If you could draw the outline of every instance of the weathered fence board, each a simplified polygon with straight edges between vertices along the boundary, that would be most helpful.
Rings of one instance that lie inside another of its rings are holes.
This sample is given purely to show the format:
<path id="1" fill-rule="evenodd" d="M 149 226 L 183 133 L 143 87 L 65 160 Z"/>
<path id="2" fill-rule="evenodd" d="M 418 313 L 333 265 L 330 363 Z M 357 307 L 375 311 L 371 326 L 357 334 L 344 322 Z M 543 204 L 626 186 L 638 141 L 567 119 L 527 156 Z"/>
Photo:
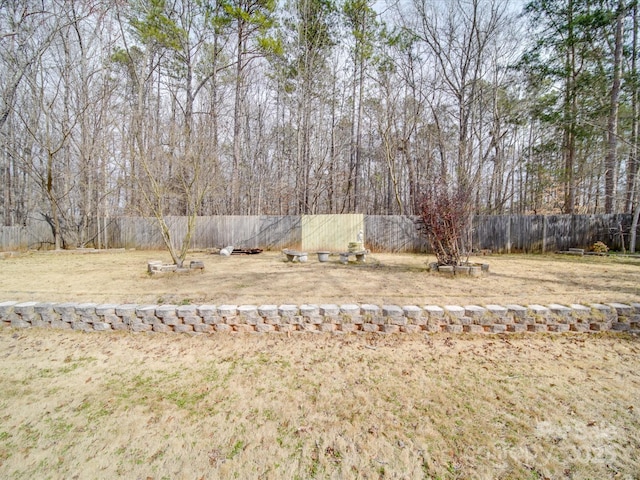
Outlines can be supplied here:
<path id="1" fill-rule="evenodd" d="M 478 216 L 474 218 L 473 235 L 473 247 L 477 249 L 490 249 L 497 252 L 549 252 L 565 250 L 575 247 L 589 249 L 597 240 L 606 243 L 611 249 L 619 250 L 625 249 L 629 248 L 628 240 L 631 222 L 631 214 L 611 214 L 609 215 L 550 215 L 524 216 L 518 215 L 506 216 Z"/>
<path id="2" fill-rule="evenodd" d="M 279 217 L 273 216 L 206 216 L 196 218 L 196 226 L 191 244 L 192 248 L 222 248 L 229 245 L 246 248 L 282 248 L 293 243 L 300 243 L 299 225 L 300 217 L 288 216 Z M 121 217 L 113 220 L 109 228 L 109 239 L 111 247 L 140 248 L 163 248 L 164 244 L 157 222 L 154 218 Z M 165 219 L 178 248 L 187 230 L 187 219 L 183 217 L 167 217 Z"/>
<path id="3" fill-rule="evenodd" d="M 500 251 L 501 249 L 508 250 L 510 238 L 509 230 L 511 225 L 509 216 L 498 216 L 496 217 L 478 217 L 474 218 L 472 232 L 472 245 L 475 250 L 485 249 L 495 251 Z"/>
<path id="4" fill-rule="evenodd" d="M 2 245 L 4 249 L 9 250 L 15 250 L 20 249 L 22 245 L 26 242 L 26 238 L 27 232 L 25 227 L 14 226 L 10 227 L 3 227 L 0 231 L 0 245 Z"/>
<path id="5" fill-rule="evenodd" d="M 0 250 L 19 250 L 33 248 L 45 248 L 53 245 L 53 238 L 51 228 L 45 221 L 32 220 L 25 226 L 0 226 Z"/>
<path id="6" fill-rule="evenodd" d="M 285 248 L 292 248 L 297 249 L 302 248 L 302 239 L 301 216 L 262 216 L 260 219 L 259 231 L 256 241 L 255 247 L 271 250 L 281 250 Z"/>
<path id="7" fill-rule="evenodd" d="M 207 237 L 205 242 L 193 244 L 198 248 L 222 248 L 228 246 L 251 248 L 258 248 L 257 236 L 259 232 L 260 216 L 219 216 L 217 217 L 199 217 L 197 221 L 201 225 L 203 234 Z"/>
<path id="8" fill-rule="evenodd" d="M 365 218 L 365 242 L 367 247 L 373 251 L 404 252 L 427 252 L 428 246 L 425 238 L 419 234 L 415 222 L 418 217 L 397 216 L 367 215 Z"/>
<path id="9" fill-rule="evenodd" d="M 310 251 L 323 250 L 339 251 L 345 249 L 350 241 L 355 241 L 359 230 L 363 229 L 366 248 L 380 252 L 425 252 L 429 250 L 426 240 L 421 236 L 415 224 L 416 217 L 365 215 L 320 215 L 316 216 L 227 216 L 198 217 L 191 248 L 220 248 L 230 245 L 237 247 L 276 250 L 287 248 L 302 248 Z M 587 249 L 599 240 L 615 250 L 629 249 L 631 214 L 597 215 L 475 216 L 470 240 L 474 249 L 489 249 L 495 252 L 551 252 L 576 247 Z M 155 218 L 115 217 L 103 222 L 107 229 L 100 234 L 110 248 L 129 248 L 152 249 L 164 248 L 161 232 Z M 53 244 L 51 229 L 46 222 L 33 220 L 25 227 L 0 227 L 0 250 L 14 250 L 32 248 L 51 248 Z M 183 217 L 166 217 L 177 248 L 187 230 L 187 219 Z M 640 239 L 635 250 L 640 250 Z"/>
<path id="10" fill-rule="evenodd" d="M 113 248 L 138 248 L 143 249 L 162 248 L 164 245 L 160 229 L 154 218 L 138 217 L 120 217 L 112 219 L 109 231 L 109 245 Z"/>

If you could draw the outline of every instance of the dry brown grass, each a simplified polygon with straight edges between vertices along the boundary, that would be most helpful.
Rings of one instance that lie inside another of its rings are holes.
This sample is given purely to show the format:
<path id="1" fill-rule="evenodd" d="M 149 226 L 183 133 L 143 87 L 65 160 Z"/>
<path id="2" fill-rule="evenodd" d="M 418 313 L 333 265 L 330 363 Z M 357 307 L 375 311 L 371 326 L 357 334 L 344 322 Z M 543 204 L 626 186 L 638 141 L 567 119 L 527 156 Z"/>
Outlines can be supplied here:
<path id="1" fill-rule="evenodd" d="M 230 478 L 299 479 L 317 478 L 356 479 L 403 478 L 553 479 L 639 478 L 640 424 L 640 345 L 636 336 L 587 334 L 503 336 L 385 335 L 219 335 L 191 337 L 185 335 L 85 334 L 78 332 L 3 329 L 0 338 L 0 479 L 60 478 L 223 479 Z M 199 255 L 206 263 L 206 272 L 150 278 L 145 272 L 146 259 L 167 259 L 162 252 L 130 252 L 114 254 L 29 254 L 0 261 L 0 300 L 125 302 L 288 303 L 457 304 L 640 301 L 640 266 L 637 260 L 548 256 L 495 256 L 482 259 L 491 262 L 491 274 L 481 279 L 445 278 L 425 272 L 426 256 L 374 254 L 367 265 L 286 264 L 277 253 L 227 258 Z"/>
<path id="2" fill-rule="evenodd" d="M 202 253 L 191 256 L 205 261 L 204 273 L 151 277 L 146 274 L 146 261 L 151 259 L 170 260 L 165 252 L 129 251 L 120 253 L 79 254 L 69 253 L 32 253 L 0 261 L 0 300 L 72 301 L 122 303 L 302 304 L 307 303 L 360 303 L 410 305 L 485 304 L 515 303 L 520 304 L 619 302 L 640 302 L 640 259 L 605 257 L 574 257 L 555 255 L 496 255 L 477 259 L 490 264 L 490 274 L 482 278 L 448 278 L 427 272 L 426 264 L 435 257 L 405 254 L 371 254 L 366 265 L 341 265 L 334 256 L 330 263 L 319 263 L 314 257 L 306 264 L 285 263 L 280 252 L 266 252 L 260 255 L 223 257 Z"/>
<path id="3" fill-rule="evenodd" d="M 640 442 L 640 345 L 637 337 L 617 335 L 446 336 L 333 336 L 221 335 L 201 337 L 178 335 L 92 334 L 46 330 L 16 330 L 0 329 L 0 478 L 26 479 L 41 478 L 244 479 L 377 478 L 579 479 L 638 478 Z"/>

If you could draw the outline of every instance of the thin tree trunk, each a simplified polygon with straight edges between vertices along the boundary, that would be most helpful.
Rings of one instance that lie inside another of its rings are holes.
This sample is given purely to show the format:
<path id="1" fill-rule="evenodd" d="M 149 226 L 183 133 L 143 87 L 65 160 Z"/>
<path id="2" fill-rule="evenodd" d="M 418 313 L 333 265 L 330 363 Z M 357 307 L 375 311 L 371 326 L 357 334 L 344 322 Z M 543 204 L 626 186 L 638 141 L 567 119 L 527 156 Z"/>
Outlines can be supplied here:
<path id="1" fill-rule="evenodd" d="M 640 112 L 638 98 L 638 73 L 637 69 L 638 41 L 638 7 L 636 3 L 633 8 L 633 30 L 631 72 L 632 83 L 631 102 L 632 117 L 631 136 L 631 147 L 628 159 L 627 189 L 626 193 L 625 212 L 631 212 L 633 209 L 633 205 L 636 189 L 636 177 L 638 173 L 638 154 L 639 120 Z"/>
<path id="2" fill-rule="evenodd" d="M 613 213 L 615 206 L 616 176 L 617 168 L 617 137 L 618 117 L 619 101 L 618 103 L 621 82 L 623 29 L 623 20 L 624 12 L 622 0 L 621 0 L 618 6 L 615 31 L 614 72 L 610 98 L 610 108 L 607 132 L 608 130 L 607 155 L 605 161 L 605 213 Z"/>
<path id="3" fill-rule="evenodd" d="M 241 19 L 238 23 L 236 65 L 236 77 L 233 126 L 233 161 L 230 197 L 231 210 L 230 214 L 241 215 L 240 188 L 240 179 L 241 153 L 241 111 L 243 87 L 243 63 L 244 33 Z"/>
<path id="4" fill-rule="evenodd" d="M 566 80 L 564 103 L 565 101 L 564 112 L 565 117 L 564 136 L 565 176 L 565 200 L 564 211 L 568 214 L 573 214 L 575 207 L 575 176 L 574 172 L 575 164 L 575 127 L 577 108 L 575 85 L 576 66 L 575 65 L 575 47 L 573 41 L 567 53 L 568 78 Z M 573 0 L 569 1 L 569 18 L 568 23 L 570 31 L 568 36 L 573 37 L 573 19 L 572 12 Z"/>

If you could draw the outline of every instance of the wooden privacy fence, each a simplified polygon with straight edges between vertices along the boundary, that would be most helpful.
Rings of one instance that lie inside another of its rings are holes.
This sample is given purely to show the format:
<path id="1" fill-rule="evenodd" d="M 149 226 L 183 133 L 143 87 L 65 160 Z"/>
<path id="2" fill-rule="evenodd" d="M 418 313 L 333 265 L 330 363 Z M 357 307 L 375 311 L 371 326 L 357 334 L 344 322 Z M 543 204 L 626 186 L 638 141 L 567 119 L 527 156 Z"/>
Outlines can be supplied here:
<path id="1" fill-rule="evenodd" d="M 631 214 L 603 214 L 601 215 L 531 215 L 477 216 L 474 220 L 472 235 L 473 246 L 477 249 L 489 249 L 496 252 L 528 252 L 532 253 L 562 251 L 571 248 L 589 248 L 596 242 L 601 241 L 614 250 L 629 250 L 629 237 L 632 220 Z M 636 242 L 636 250 L 640 250 L 640 243 Z"/>
<path id="2" fill-rule="evenodd" d="M 54 243 L 53 235 L 50 227 L 44 220 L 40 222 L 31 222 L 25 226 L 0 226 L 0 251 L 36 249 L 53 247 Z"/>
<path id="3" fill-rule="evenodd" d="M 288 247 L 301 245 L 301 217 L 297 216 L 209 216 L 198 217 L 192 243 L 192 248 L 221 248 L 231 245 L 236 247 L 257 248 L 276 250 Z M 112 248 L 131 248 L 152 249 L 163 248 L 164 244 L 155 218 L 115 217 L 107 226 L 108 246 Z M 183 238 L 187 230 L 187 217 L 167 217 L 166 221 L 170 228 L 175 239 Z"/>
<path id="4" fill-rule="evenodd" d="M 349 215 L 277 216 L 211 216 L 198 218 L 191 248 L 220 248 L 230 245 L 237 247 L 277 250 L 285 248 L 340 251 L 345 250 L 349 241 L 355 241 L 359 231 L 363 230 L 366 247 L 376 252 L 429 252 L 428 245 L 417 229 L 415 223 L 416 217 L 353 214 Z M 613 214 L 609 215 L 533 215 L 475 216 L 470 235 L 475 250 L 487 249 L 497 252 L 551 252 L 575 247 L 587 249 L 599 240 L 615 250 L 629 249 L 629 235 L 632 218 L 630 214 Z M 160 231 L 154 218 L 114 217 L 95 223 L 101 226 L 100 238 L 106 240 L 104 247 L 115 248 L 160 249 L 164 247 Z M 0 250 L 16 250 L 32 248 L 51 248 L 53 243 L 50 227 L 43 221 L 33 221 L 25 227 L 0 227 Z M 183 238 L 187 227 L 187 219 L 183 217 L 166 217 L 176 241 Z M 640 250 L 640 242 L 635 249 Z M 98 238 L 97 228 L 94 237 Z"/>

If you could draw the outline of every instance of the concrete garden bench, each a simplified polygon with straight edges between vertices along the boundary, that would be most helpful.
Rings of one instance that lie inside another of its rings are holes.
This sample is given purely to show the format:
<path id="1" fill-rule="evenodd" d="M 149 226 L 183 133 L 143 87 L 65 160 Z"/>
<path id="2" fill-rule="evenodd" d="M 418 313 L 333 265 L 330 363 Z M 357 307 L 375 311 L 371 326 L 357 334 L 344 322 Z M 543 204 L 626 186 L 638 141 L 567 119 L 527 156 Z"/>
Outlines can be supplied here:
<path id="1" fill-rule="evenodd" d="M 282 252 L 287 257 L 287 261 L 294 262 L 299 261 L 297 262 L 303 263 L 307 261 L 308 257 L 308 253 L 306 252 L 302 252 L 288 249 L 284 249 Z"/>
<path id="2" fill-rule="evenodd" d="M 366 263 L 366 255 L 371 252 L 368 250 L 360 250 L 362 251 L 346 252 L 339 253 L 340 257 L 340 262 L 343 264 L 347 264 L 351 256 L 355 256 L 357 263 Z"/>

